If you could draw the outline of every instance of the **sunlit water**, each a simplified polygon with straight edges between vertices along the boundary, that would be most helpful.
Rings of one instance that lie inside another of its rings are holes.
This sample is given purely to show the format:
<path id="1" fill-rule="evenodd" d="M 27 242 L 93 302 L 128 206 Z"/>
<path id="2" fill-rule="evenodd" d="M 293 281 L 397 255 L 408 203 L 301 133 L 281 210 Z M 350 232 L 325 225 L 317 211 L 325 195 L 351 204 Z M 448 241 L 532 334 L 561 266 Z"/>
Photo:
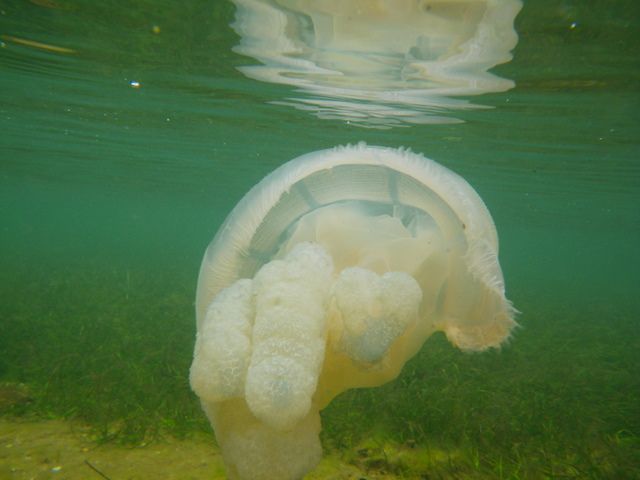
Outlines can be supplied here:
<path id="1" fill-rule="evenodd" d="M 257 63 L 233 51 L 239 40 L 231 25 L 235 10 L 233 3 L 192 0 L 186 2 L 33 0 L 0 2 L 0 244 L 2 328 L 20 321 L 38 325 L 39 318 L 17 317 L 29 300 L 14 293 L 28 283 L 31 301 L 43 308 L 55 302 L 47 272 L 83 271 L 90 291 L 108 272 L 124 293 L 118 301 L 157 302 L 160 294 L 136 295 L 132 289 L 158 276 L 186 295 L 193 294 L 201 255 L 227 213 L 249 188 L 275 167 L 305 152 L 360 141 L 376 145 L 408 147 L 440 162 L 464 176 L 483 197 L 497 224 L 508 295 L 522 312 L 518 319 L 527 335 L 544 337 L 569 312 L 579 339 L 582 321 L 598 324 L 615 338 L 620 319 L 638 318 L 640 311 L 640 123 L 639 64 L 635 45 L 640 34 L 640 13 L 636 2 L 527 1 L 515 24 L 520 39 L 511 62 L 492 71 L 516 83 L 513 90 L 474 97 L 472 102 L 491 108 L 438 113 L 464 123 L 419 125 L 384 130 L 363 128 L 338 120 L 325 119 L 277 102 L 301 93 L 292 87 L 249 79 L 236 68 Z M 0 378 L 30 382 L 20 356 L 4 356 L 0 350 Z M 629 423 L 609 426 L 640 436 L 637 406 L 629 412 Z M 639 330 L 635 329 L 617 354 L 633 359 L 629 349 L 638 348 Z M 180 324 L 192 329 L 184 335 L 187 353 L 195 329 L 186 313 Z M 91 302 L 91 293 L 77 292 L 64 301 Z M 2 333 L 0 348 L 27 339 L 13 338 Z M 637 400 L 637 381 L 621 394 Z M 634 365 L 620 365 L 624 372 L 638 367 L 637 350 Z M 510 347 L 517 350 L 520 340 L 517 333 Z"/>

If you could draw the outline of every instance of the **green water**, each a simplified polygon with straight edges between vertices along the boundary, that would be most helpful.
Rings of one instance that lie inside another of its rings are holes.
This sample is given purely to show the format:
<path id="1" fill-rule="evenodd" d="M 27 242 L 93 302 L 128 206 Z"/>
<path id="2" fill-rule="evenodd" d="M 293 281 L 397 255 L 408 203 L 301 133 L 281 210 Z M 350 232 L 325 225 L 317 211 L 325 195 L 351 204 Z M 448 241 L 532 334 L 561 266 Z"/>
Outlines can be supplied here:
<path id="1" fill-rule="evenodd" d="M 477 355 L 461 355 L 436 334 L 396 381 L 379 389 L 347 392 L 323 413 L 325 451 L 362 463 L 357 451 L 387 442 L 450 453 L 448 463 L 419 467 L 379 463 L 370 468 L 406 478 L 637 478 L 640 474 L 640 179 L 639 4 L 634 1 L 527 1 L 515 24 L 520 37 L 513 61 L 494 70 L 517 83 L 513 91 L 476 97 L 472 101 L 495 108 L 454 112 L 464 123 L 452 125 L 416 125 L 388 130 L 364 129 L 271 103 L 292 95 L 292 88 L 249 80 L 235 69 L 252 61 L 231 51 L 239 39 L 230 26 L 235 6 L 224 1 L 0 1 L 0 382 L 27 384 L 32 402 L 12 406 L 3 413 L 37 418 L 66 417 L 90 422 L 101 440 L 131 442 L 162 433 L 182 435 L 209 428 L 186 379 L 195 335 L 193 300 L 201 255 L 227 213 L 250 187 L 279 164 L 309 151 L 363 140 L 371 144 L 411 147 L 462 174 L 483 197 L 497 223 L 508 296 L 522 313 L 517 319 L 522 327 L 503 351 Z M 16 37 L 74 50 L 64 53 L 19 42 Z"/>

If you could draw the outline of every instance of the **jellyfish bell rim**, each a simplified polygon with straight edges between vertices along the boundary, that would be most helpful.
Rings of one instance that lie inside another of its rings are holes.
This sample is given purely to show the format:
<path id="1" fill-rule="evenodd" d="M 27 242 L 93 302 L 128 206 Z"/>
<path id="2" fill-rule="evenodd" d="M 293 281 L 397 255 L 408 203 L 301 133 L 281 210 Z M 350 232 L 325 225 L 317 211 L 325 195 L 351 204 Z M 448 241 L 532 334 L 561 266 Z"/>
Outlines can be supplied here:
<path id="1" fill-rule="evenodd" d="M 414 179 L 428 190 L 444 204 L 449 205 L 457 218 L 467 244 L 465 261 L 470 272 L 503 298 L 504 288 L 501 271 L 497 263 L 498 239 L 493 219 L 481 198 L 465 179 L 442 165 L 422 155 L 405 148 L 398 149 L 382 146 L 371 146 L 361 142 L 356 144 L 315 151 L 299 156 L 278 167 L 247 192 L 229 214 L 206 249 L 199 273 L 196 296 L 196 316 L 199 327 L 207 307 L 218 292 L 240 278 L 237 267 L 249 256 L 252 240 L 270 210 L 275 207 L 283 196 L 289 193 L 293 185 L 318 172 L 329 171 L 346 165 L 382 167 Z M 487 251 L 495 261 L 487 272 L 486 257 Z M 342 200 L 349 200 L 348 192 Z"/>

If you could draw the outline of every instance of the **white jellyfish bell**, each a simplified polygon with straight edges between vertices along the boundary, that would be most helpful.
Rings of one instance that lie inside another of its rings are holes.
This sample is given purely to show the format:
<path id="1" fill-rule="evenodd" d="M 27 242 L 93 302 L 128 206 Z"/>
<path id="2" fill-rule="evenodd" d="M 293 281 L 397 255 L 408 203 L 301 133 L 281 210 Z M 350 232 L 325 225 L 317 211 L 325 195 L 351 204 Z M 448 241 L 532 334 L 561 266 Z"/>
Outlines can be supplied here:
<path id="1" fill-rule="evenodd" d="M 261 64 L 239 67 L 240 71 L 252 79 L 295 86 L 302 95 L 274 102 L 313 112 L 321 118 L 342 119 L 361 126 L 383 128 L 418 123 L 451 123 L 459 120 L 442 114 L 444 110 L 478 107 L 464 100 L 451 98 L 508 90 L 514 86 L 513 82 L 488 72 L 490 68 L 509 61 L 518 38 L 512 23 L 523 4 L 520 0 L 233 0 L 237 7 L 236 18 L 232 26 L 240 36 L 235 52 L 256 59 Z"/>
<path id="2" fill-rule="evenodd" d="M 394 378 L 434 331 L 442 330 L 456 347 L 473 352 L 499 346 L 515 327 L 514 310 L 506 298 L 503 277 L 498 260 L 498 238 L 492 218 L 480 197 L 464 179 L 433 161 L 409 151 L 360 144 L 310 153 L 282 165 L 249 191 L 229 215 L 205 253 L 200 272 L 196 302 L 198 332 L 190 379 L 214 428 L 231 479 L 298 479 L 315 467 L 321 456 L 319 412 L 339 393 L 349 388 L 378 386 Z"/>

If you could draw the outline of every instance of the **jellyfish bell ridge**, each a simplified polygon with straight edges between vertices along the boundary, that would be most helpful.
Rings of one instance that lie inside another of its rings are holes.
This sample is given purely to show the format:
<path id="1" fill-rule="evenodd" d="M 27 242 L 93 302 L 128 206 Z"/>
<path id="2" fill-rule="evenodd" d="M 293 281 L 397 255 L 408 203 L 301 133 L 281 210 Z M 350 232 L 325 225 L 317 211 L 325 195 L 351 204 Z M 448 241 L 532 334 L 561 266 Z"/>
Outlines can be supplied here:
<path id="1" fill-rule="evenodd" d="M 261 266 L 277 254 L 302 218 L 315 211 L 331 205 L 344 205 L 341 213 L 361 211 L 363 215 L 372 215 L 385 210 L 390 217 L 402 220 L 413 219 L 424 222 L 431 218 L 448 239 L 451 251 L 461 253 L 477 239 L 481 239 L 497 252 L 498 242 L 493 221 L 482 200 L 467 182 L 458 175 L 433 161 L 407 150 L 360 145 L 340 147 L 305 154 L 283 165 L 268 175 L 245 195 L 226 219 L 206 251 L 201 268 L 196 301 L 198 324 L 215 294 L 239 278 L 251 278 Z"/>
<path id="2" fill-rule="evenodd" d="M 208 249 L 202 266 L 197 295 L 198 316 L 218 291 L 240 278 L 251 278 L 263 263 L 283 255 L 298 242 L 319 240 L 302 232 L 302 227 L 310 223 L 312 232 L 318 225 L 329 231 L 332 242 L 322 242 L 341 268 L 359 264 L 359 260 L 343 263 L 338 262 L 344 238 L 351 239 L 350 227 L 359 223 L 365 226 L 359 230 L 377 231 L 377 236 L 360 239 L 371 248 L 371 241 L 379 238 L 381 221 L 404 229 L 401 219 L 410 218 L 427 227 L 409 232 L 415 240 L 412 245 L 405 228 L 405 242 L 394 255 L 404 257 L 404 268 L 396 266 L 378 267 L 378 273 L 399 268 L 411 274 L 419 281 L 424 292 L 419 330 L 401 349 L 405 360 L 416 353 L 426 338 L 436 329 L 446 330 L 449 322 L 451 338 L 470 349 L 483 349 L 486 345 L 465 338 L 459 325 L 449 321 L 449 317 L 465 318 L 474 305 L 475 297 L 467 292 L 479 292 L 490 297 L 490 301 L 481 303 L 500 309 L 505 301 L 501 272 L 497 259 L 498 243 L 494 225 L 484 203 L 464 179 L 436 163 L 410 151 L 358 144 L 303 155 L 280 167 L 253 188 L 237 205 Z M 416 234 L 435 232 L 430 238 L 442 247 L 440 251 L 427 247 Z M 413 253 L 423 261 L 406 268 L 406 258 Z M 478 310 L 475 316 L 482 320 L 485 310 Z M 375 264 L 368 260 L 366 266 L 376 271 Z M 397 374 L 396 370 L 389 370 L 389 377 Z M 386 208 L 386 215 L 375 215 Z M 388 258 L 390 249 L 384 251 Z"/>

